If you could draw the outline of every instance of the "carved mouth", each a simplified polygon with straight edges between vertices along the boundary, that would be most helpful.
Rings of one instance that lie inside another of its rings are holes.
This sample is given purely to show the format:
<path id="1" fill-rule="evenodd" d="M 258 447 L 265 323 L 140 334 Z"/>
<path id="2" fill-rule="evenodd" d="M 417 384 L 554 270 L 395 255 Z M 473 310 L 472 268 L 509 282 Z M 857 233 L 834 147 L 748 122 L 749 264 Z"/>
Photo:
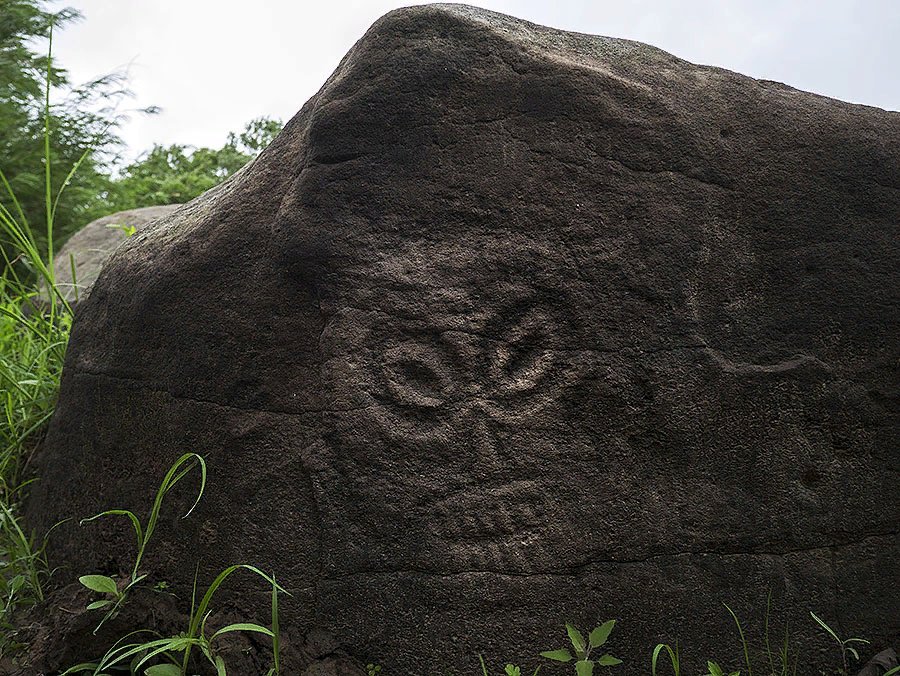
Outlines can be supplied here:
<path id="1" fill-rule="evenodd" d="M 535 562 L 544 558 L 546 550 L 550 545 L 549 517 L 553 510 L 551 495 L 535 479 L 523 479 L 501 484 L 478 484 L 449 490 L 425 507 L 429 514 L 429 521 L 433 526 L 429 534 L 446 553 L 450 562 L 484 570 L 529 570 Z"/>

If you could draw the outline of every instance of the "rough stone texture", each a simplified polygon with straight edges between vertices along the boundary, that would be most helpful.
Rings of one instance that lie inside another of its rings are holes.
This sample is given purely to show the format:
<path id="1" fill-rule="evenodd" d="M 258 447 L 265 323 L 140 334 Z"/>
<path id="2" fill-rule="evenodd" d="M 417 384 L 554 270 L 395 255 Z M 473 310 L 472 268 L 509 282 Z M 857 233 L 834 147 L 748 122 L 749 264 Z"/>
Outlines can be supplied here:
<path id="1" fill-rule="evenodd" d="M 811 608 L 843 632 L 873 639 L 872 654 L 900 633 L 900 509 L 898 437 L 898 224 L 900 220 L 900 114 L 841 102 L 688 62 L 641 43 L 555 31 L 466 6 L 442 5 L 399 10 L 377 22 L 269 148 L 248 169 L 117 248 L 77 316 L 58 407 L 43 453 L 29 514 L 38 529 L 116 505 L 146 511 L 165 468 L 185 450 L 206 455 L 211 482 L 197 512 L 179 521 L 189 492 L 173 494 L 145 559 L 151 576 L 188 590 L 198 558 L 203 581 L 234 561 L 261 564 L 294 594 L 282 603 L 284 626 L 333 630 L 352 653 L 395 674 L 476 673 L 479 650 L 492 662 L 521 660 L 564 643 L 563 621 L 620 620 L 609 647 L 628 662 L 618 674 L 645 673 L 653 644 L 678 637 L 693 673 L 709 656 L 739 667 L 739 646 L 722 601 L 730 603 L 758 640 L 767 591 L 774 591 L 774 620 L 788 619 L 809 668 L 834 660 L 833 647 L 807 616 Z M 128 524 L 58 527 L 48 553 L 62 576 L 131 566 Z M 249 582 L 221 590 L 220 602 L 266 614 L 267 597 Z"/>
<path id="2" fill-rule="evenodd" d="M 152 206 L 119 212 L 93 221 L 71 236 L 54 258 L 55 281 L 68 301 L 82 300 L 86 297 L 97 278 L 103 265 L 109 257 L 113 250 L 121 244 L 127 236 L 120 226 L 129 226 L 141 231 L 150 223 L 170 214 L 181 205 Z M 70 256 L 74 259 L 75 269 L 75 281 L 72 275 L 72 262 Z"/>

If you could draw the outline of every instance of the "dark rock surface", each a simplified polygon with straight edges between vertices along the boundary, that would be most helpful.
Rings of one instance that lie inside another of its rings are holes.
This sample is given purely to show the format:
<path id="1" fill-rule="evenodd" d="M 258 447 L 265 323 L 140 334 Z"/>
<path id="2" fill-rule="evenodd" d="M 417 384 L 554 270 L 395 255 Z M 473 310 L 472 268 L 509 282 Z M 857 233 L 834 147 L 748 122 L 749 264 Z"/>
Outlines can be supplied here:
<path id="1" fill-rule="evenodd" d="M 42 455 L 28 515 L 37 529 L 117 505 L 146 512 L 165 469 L 186 450 L 204 454 L 211 470 L 208 491 L 191 518 L 180 520 L 189 492 L 172 494 L 145 560 L 152 577 L 189 591 L 197 559 L 202 583 L 231 562 L 253 563 L 275 572 L 294 597 L 283 602 L 283 625 L 333 630 L 350 652 L 395 674 L 477 673 L 477 657 L 524 662 L 564 641 L 562 623 L 620 619 L 609 650 L 628 661 L 619 674 L 646 673 L 653 644 L 678 639 L 694 672 L 709 658 L 740 668 L 735 628 L 720 602 L 729 602 L 758 641 L 767 592 L 775 594 L 775 621 L 788 619 L 809 666 L 834 662 L 833 646 L 807 615 L 810 608 L 845 633 L 887 645 L 900 631 L 900 567 L 898 404 L 900 114 L 837 101 L 683 60 L 639 43 L 555 31 L 463 5 L 400 9 L 377 22 L 270 147 L 238 176 L 125 242 L 111 257 L 88 300 L 79 306 L 57 411 Z M 48 552 L 63 577 L 132 566 L 134 545 L 126 524 L 57 527 Z M 218 601 L 265 620 L 267 595 L 250 583 L 222 588 Z"/>
<path id="2" fill-rule="evenodd" d="M 96 280 L 103 265 L 112 253 L 128 236 L 125 228 L 133 228 L 137 231 L 141 231 L 149 224 L 170 214 L 181 205 L 176 204 L 140 208 L 114 213 L 91 222 L 72 235 L 54 258 L 55 281 L 68 301 L 83 300 Z M 74 258 L 75 279 L 72 274 L 72 262 Z"/>

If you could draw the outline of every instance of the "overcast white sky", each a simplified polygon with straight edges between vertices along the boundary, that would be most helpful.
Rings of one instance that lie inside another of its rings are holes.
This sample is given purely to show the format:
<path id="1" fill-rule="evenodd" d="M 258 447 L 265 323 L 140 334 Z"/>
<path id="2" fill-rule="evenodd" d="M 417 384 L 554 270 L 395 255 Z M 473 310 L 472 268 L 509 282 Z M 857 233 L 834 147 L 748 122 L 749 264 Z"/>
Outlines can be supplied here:
<path id="1" fill-rule="evenodd" d="M 56 36 L 55 54 L 77 83 L 127 66 L 135 107 L 158 105 L 164 110 L 159 116 L 133 118 L 122 131 L 132 157 L 156 143 L 219 147 L 230 131 L 239 131 L 249 119 L 263 115 L 287 120 L 315 93 L 346 52 L 376 18 L 394 8 L 415 3 L 380 0 L 251 0 L 59 0 L 55 6 L 75 6 L 85 18 Z M 852 102 L 900 111 L 900 0 L 483 0 L 470 3 L 562 29 L 633 39 L 649 43 L 695 63 L 715 65 Z"/>

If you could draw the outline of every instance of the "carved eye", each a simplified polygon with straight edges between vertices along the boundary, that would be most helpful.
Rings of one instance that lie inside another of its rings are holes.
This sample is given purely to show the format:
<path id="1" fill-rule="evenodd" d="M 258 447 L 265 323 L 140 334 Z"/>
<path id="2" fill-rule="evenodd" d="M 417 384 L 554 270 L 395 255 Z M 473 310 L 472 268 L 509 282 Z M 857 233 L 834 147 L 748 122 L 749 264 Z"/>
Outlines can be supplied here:
<path id="1" fill-rule="evenodd" d="M 452 386 L 451 372 L 438 348 L 412 342 L 408 342 L 388 349 L 383 355 L 383 371 L 386 387 L 395 401 L 402 404 L 424 408 L 436 408 L 445 403 L 451 394 Z"/>
<path id="2" fill-rule="evenodd" d="M 532 310 L 507 329 L 502 340 L 491 347 L 489 355 L 489 367 L 492 381 L 500 395 L 515 395 L 537 388 L 553 366 L 553 355 L 547 346 L 549 337 L 546 318 L 536 310 Z"/>

